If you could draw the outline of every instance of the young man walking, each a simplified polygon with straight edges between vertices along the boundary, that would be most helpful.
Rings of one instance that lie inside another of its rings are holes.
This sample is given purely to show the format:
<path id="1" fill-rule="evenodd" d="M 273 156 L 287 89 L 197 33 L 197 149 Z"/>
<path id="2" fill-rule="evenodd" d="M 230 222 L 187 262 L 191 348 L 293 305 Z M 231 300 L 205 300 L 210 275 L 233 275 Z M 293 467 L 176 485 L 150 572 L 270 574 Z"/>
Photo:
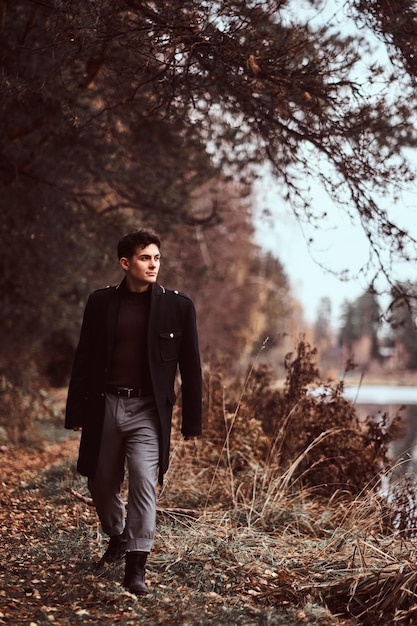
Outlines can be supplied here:
<path id="1" fill-rule="evenodd" d="M 119 264 L 125 275 L 120 285 L 99 290 L 91 293 L 86 306 L 68 392 L 65 428 L 82 431 L 77 468 L 80 473 L 88 477 L 88 484 L 103 530 L 110 538 L 107 549 L 98 565 L 118 561 L 126 554 L 124 587 L 135 594 L 148 593 L 145 577 L 145 565 L 154 540 L 156 520 L 156 482 L 161 483 L 168 467 L 172 412 L 175 401 L 174 385 L 178 368 L 181 376 L 182 414 L 182 435 L 186 438 L 201 435 L 202 401 L 202 384 L 195 311 L 192 301 L 186 295 L 165 288 L 156 282 L 160 266 L 160 238 L 152 231 L 143 229 L 125 235 L 118 243 Z M 120 493 L 126 464 L 129 478 L 127 516 Z"/>

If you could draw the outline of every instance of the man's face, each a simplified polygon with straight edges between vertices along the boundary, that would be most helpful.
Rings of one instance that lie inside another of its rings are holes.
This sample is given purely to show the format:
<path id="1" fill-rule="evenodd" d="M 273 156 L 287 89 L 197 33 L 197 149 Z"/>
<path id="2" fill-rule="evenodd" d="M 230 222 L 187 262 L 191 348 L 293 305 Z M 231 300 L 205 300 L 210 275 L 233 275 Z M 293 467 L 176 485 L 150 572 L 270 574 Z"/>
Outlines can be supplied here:
<path id="1" fill-rule="evenodd" d="M 145 291 L 151 284 L 156 282 L 160 266 L 160 250 L 155 244 L 151 244 L 144 248 L 137 248 L 134 255 L 129 259 L 123 256 L 120 260 L 120 264 L 126 275 L 127 286 L 132 291 Z"/>

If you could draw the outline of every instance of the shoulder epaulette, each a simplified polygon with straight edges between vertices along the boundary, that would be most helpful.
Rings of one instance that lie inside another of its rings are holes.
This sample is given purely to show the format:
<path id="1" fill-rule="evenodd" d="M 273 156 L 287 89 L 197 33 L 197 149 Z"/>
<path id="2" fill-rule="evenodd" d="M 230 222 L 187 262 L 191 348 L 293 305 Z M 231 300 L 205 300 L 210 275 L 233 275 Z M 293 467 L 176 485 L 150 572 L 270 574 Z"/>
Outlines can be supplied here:
<path id="1" fill-rule="evenodd" d="M 173 290 L 173 293 L 176 295 L 180 296 L 189 300 L 191 300 L 191 298 L 186 294 L 177 290 Z"/>

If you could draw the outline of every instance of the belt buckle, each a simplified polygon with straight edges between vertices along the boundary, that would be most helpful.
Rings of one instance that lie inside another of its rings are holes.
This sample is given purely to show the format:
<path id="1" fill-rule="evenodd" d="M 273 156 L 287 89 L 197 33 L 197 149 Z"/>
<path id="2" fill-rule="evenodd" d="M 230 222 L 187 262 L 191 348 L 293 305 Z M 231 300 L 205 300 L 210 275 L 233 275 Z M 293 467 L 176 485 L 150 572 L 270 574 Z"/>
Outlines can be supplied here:
<path id="1" fill-rule="evenodd" d="M 130 398 L 131 396 L 132 389 L 123 387 L 118 387 L 117 390 L 117 396 L 122 397 Z"/>

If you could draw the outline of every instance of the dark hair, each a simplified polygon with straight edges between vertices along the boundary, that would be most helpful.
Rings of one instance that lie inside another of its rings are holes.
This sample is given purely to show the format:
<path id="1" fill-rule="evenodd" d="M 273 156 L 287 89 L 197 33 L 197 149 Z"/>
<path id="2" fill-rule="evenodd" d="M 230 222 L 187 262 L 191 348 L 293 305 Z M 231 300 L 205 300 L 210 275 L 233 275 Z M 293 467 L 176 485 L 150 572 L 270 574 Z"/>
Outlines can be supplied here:
<path id="1" fill-rule="evenodd" d="M 117 248 L 118 257 L 119 259 L 123 257 L 130 258 L 135 254 L 137 248 L 142 249 L 154 243 L 160 250 L 161 244 L 159 236 L 154 231 L 147 229 L 141 229 L 127 234 L 119 240 Z"/>

